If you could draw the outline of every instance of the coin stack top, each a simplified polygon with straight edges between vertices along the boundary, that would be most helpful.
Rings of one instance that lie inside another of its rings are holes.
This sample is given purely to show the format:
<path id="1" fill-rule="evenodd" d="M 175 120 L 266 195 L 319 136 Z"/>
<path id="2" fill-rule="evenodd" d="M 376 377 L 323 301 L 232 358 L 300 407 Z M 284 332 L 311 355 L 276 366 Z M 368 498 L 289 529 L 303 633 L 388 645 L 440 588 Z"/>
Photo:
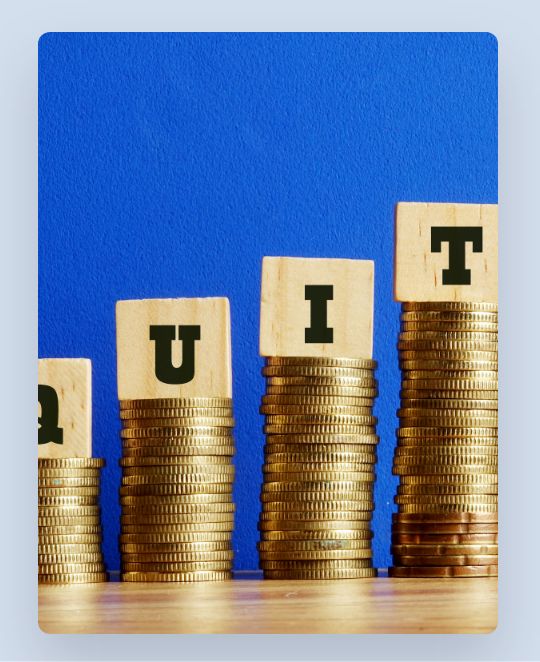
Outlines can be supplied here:
<path id="1" fill-rule="evenodd" d="M 104 460 L 96 458 L 38 458 L 38 582 L 43 583 L 61 584 L 70 583 L 87 583 L 107 581 L 101 547 L 102 537 L 99 503 L 100 471 L 105 464 Z"/>
<path id="2" fill-rule="evenodd" d="M 496 304 L 453 302 L 403 303 L 401 318 L 401 331 L 398 344 L 402 374 L 401 404 L 398 415 L 400 421 L 393 470 L 401 479 L 395 501 L 399 510 L 392 518 L 392 550 L 394 565 L 388 572 L 394 577 L 463 577 L 496 576 L 498 567 L 497 478 L 498 447 L 497 442 L 498 317 Z"/>
<path id="3" fill-rule="evenodd" d="M 372 565 L 371 527 L 377 439 L 372 407 L 378 386 L 374 377 L 375 361 L 366 359 L 311 357 L 267 357 L 263 372 L 267 385 L 260 410 L 265 417 L 266 444 L 261 495 L 262 509 L 259 522 L 261 537 L 258 545 L 260 562 L 266 579 L 327 579 L 372 577 L 377 574 Z"/>
<path id="4" fill-rule="evenodd" d="M 233 552 L 231 546 L 234 512 L 232 489 L 234 470 L 231 459 L 234 453 L 232 399 L 195 397 L 128 400 L 120 400 L 123 452 L 120 462 L 123 477 L 120 498 L 122 508 L 120 544 L 122 560 L 122 577 L 123 581 L 142 582 L 148 581 L 171 582 L 215 581 L 231 578 Z"/>

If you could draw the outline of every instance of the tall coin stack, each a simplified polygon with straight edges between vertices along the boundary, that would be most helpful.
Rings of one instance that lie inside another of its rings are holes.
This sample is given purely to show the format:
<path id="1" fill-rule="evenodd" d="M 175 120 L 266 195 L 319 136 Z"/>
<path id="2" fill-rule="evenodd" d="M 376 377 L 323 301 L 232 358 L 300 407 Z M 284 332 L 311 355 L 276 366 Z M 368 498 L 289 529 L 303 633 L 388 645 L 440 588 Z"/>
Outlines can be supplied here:
<path id="1" fill-rule="evenodd" d="M 102 533 L 98 501 L 100 485 L 100 471 L 105 463 L 103 459 L 91 458 L 70 458 L 52 459 L 38 458 L 38 581 L 42 583 L 57 584 L 102 582 L 107 580 L 101 549 Z"/>
<path id="2" fill-rule="evenodd" d="M 401 477 L 397 497 L 398 513 L 393 516 L 392 547 L 394 565 L 389 574 L 395 577 L 447 577 L 496 576 L 498 568 L 497 488 L 498 432 L 497 428 L 498 404 L 498 316 L 496 303 L 431 302 L 427 303 L 404 303 L 402 307 L 401 332 L 398 344 L 402 377 L 401 406 L 399 412 L 398 443 L 394 459 L 394 473 Z"/>
<path id="3" fill-rule="evenodd" d="M 264 430 L 266 434 L 264 476 L 261 495 L 262 509 L 259 525 L 261 539 L 258 545 L 261 568 L 268 579 L 328 579 L 370 577 L 377 576 L 372 564 L 371 531 L 377 438 L 372 407 L 377 391 L 374 360 L 312 357 L 267 357 L 262 373 L 266 378 L 266 390 L 260 411 L 266 416 Z"/>
<path id="4" fill-rule="evenodd" d="M 120 401 L 121 433 L 123 448 L 120 500 L 122 506 L 120 542 L 123 580 L 139 582 L 151 581 L 170 582 L 217 581 L 231 578 L 233 552 L 231 546 L 234 512 L 232 489 L 234 470 L 231 459 L 234 454 L 232 400 L 228 398 L 196 398 L 128 400 Z"/>

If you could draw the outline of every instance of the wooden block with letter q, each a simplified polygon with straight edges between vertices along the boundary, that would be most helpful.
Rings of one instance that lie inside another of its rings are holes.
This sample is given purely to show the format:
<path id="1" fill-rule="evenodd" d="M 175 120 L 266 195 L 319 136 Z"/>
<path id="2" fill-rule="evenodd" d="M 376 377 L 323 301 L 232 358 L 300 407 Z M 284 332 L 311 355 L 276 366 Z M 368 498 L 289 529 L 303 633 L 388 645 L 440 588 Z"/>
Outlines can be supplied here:
<path id="1" fill-rule="evenodd" d="M 262 268 L 261 306 L 260 323 L 260 355 L 265 356 L 316 356 L 327 357 L 372 358 L 373 340 L 374 262 L 367 260 L 312 258 L 264 257 Z"/>
<path id="2" fill-rule="evenodd" d="M 87 359 L 38 359 L 38 458 L 59 458 L 92 457 L 92 408 L 91 361 Z"/>
<path id="3" fill-rule="evenodd" d="M 424 203 L 402 202 L 396 205 L 395 266 L 395 300 L 404 302 L 459 301 L 496 303 L 498 298 L 498 206 L 493 204 Z"/>
<path id="4" fill-rule="evenodd" d="M 232 397 L 231 343 L 229 302 L 227 298 L 214 298 L 153 299 L 117 301 L 116 308 L 118 395 L 119 400 L 188 397 Z"/>

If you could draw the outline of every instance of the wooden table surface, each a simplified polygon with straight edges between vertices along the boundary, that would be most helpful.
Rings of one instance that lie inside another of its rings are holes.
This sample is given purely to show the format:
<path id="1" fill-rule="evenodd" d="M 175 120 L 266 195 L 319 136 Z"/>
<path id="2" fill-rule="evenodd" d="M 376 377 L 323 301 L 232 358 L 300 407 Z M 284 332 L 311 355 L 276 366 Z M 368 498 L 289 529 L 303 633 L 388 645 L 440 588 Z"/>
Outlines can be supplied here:
<path id="1" fill-rule="evenodd" d="M 497 578 L 433 579 L 391 579 L 385 576 L 373 579 L 323 581 L 290 581 L 262 580 L 259 573 L 238 573 L 234 581 L 214 583 L 174 584 L 109 582 L 100 584 L 60 586 L 39 585 L 39 621 L 41 629 L 49 633 L 279 633 L 486 633 L 495 628 L 497 620 Z"/>

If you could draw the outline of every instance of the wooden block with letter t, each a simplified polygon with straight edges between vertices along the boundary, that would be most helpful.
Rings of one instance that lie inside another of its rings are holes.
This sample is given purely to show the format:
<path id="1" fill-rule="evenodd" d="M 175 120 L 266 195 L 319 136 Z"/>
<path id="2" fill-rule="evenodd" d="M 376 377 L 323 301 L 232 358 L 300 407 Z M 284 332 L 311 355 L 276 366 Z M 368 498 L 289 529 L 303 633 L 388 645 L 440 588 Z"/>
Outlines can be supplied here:
<path id="1" fill-rule="evenodd" d="M 38 359 L 38 458 L 61 458 L 92 457 L 92 408 L 91 361 L 87 359 Z"/>
<path id="2" fill-rule="evenodd" d="M 365 260 L 314 258 L 264 257 L 262 272 L 260 331 L 260 355 L 265 356 L 308 356 L 362 358 L 372 358 L 374 275 L 374 262 Z"/>
<path id="3" fill-rule="evenodd" d="M 229 302 L 227 298 L 154 299 L 118 301 L 116 305 L 118 396 L 120 400 L 189 397 L 232 397 L 231 343 Z"/>
<path id="4" fill-rule="evenodd" d="M 497 204 L 417 203 L 403 202 L 396 205 L 395 268 L 395 300 L 406 302 L 452 301 L 497 303 L 498 298 L 498 229 Z"/>

